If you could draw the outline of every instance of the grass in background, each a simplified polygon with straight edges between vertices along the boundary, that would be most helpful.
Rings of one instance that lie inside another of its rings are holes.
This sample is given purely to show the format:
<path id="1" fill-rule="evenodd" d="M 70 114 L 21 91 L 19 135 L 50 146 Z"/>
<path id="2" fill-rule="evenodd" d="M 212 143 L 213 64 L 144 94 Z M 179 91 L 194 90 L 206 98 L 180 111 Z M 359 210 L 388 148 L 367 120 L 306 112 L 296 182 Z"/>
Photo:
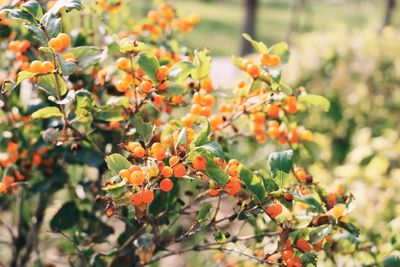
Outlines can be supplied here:
<path id="1" fill-rule="evenodd" d="M 208 2 L 189 0 L 176 0 L 177 7 L 181 10 L 190 13 L 194 12 L 200 15 L 202 19 L 196 30 L 188 35 L 184 40 L 184 44 L 193 47 L 209 47 L 214 55 L 228 55 L 238 53 L 241 35 L 244 12 L 242 1 L 212 1 Z M 333 3 L 333 1 L 308 1 L 309 3 L 300 14 L 300 25 L 299 32 L 318 31 L 328 31 L 340 26 L 352 29 L 363 28 L 368 27 L 371 23 L 378 29 L 382 19 L 384 11 L 384 1 L 380 0 L 366 0 L 362 1 L 335 1 L 338 3 Z M 287 33 L 289 21 L 289 12 L 290 0 L 259 0 L 260 4 L 257 15 L 257 38 L 269 44 L 275 43 L 285 39 Z M 397 19 L 394 24 L 400 25 L 400 18 L 396 18 L 396 12 L 400 12 L 400 8 L 398 6 L 393 15 L 393 20 Z"/>

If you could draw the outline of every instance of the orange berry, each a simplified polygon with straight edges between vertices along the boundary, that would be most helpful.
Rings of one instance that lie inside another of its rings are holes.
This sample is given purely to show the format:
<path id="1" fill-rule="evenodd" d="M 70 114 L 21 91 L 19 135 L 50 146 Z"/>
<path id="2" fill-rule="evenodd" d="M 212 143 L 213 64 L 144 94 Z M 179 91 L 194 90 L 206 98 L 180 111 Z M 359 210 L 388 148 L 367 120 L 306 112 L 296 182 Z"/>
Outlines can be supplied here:
<path id="1" fill-rule="evenodd" d="M 75 55 L 72 53 L 65 53 L 64 55 L 63 53 L 62 59 L 65 61 L 69 62 L 73 62 L 77 61 L 75 59 Z"/>
<path id="2" fill-rule="evenodd" d="M 142 147 L 142 145 L 138 142 L 129 142 L 128 144 L 128 148 L 131 152 L 135 151 L 133 150 L 138 147 Z"/>
<path id="3" fill-rule="evenodd" d="M 280 110 L 278 105 L 272 104 L 268 104 L 265 109 L 266 113 L 271 117 L 276 118 L 279 116 L 279 112 Z"/>
<path id="4" fill-rule="evenodd" d="M 203 99 L 202 98 L 203 105 L 211 107 L 212 106 L 215 104 L 215 97 L 213 95 L 209 94 L 208 94 L 206 95 L 205 95 Z"/>
<path id="5" fill-rule="evenodd" d="M 54 67 L 53 63 L 52 63 L 48 61 L 45 61 L 41 63 L 40 75 L 41 74 L 45 74 L 50 73 L 54 71 Z"/>
<path id="6" fill-rule="evenodd" d="M 200 82 L 200 87 L 206 91 L 207 92 L 211 92 L 213 88 L 212 81 L 210 77 L 208 77 L 204 79 Z"/>
<path id="7" fill-rule="evenodd" d="M 230 165 L 228 169 L 228 170 L 230 176 L 237 177 L 239 175 L 238 170 L 238 166 L 236 165 Z"/>
<path id="8" fill-rule="evenodd" d="M 282 258 L 285 263 L 288 259 L 289 259 L 293 258 L 294 252 L 293 250 L 284 250 L 282 253 Z"/>
<path id="9" fill-rule="evenodd" d="M 304 182 L 307 180 L 307 176 L 308 176 L 306 172 L 303 168 L 299 167 L 294 167 L 294 172 L 296 177 L 299 181 Z"/>
<path id="10" fill-rule="evenodd" d="M 62 46 L 62 50 L 63 50 L 69 47 L 71 43 L 71 39 L 69 35 L 65 33 L 60 33 L 59 35 L 58 33 L 57 39 L 61 42 Z"/>
<path id="11" fill-rule="evenodd" d="M 311 251 L 312 249 L 312 248 L 309 242 L 306 240 L 302 238 L 301 238 L 297 240 L 296 245 L 297 248 L 303 251 Z"/>
<path id="12" fill-rule="evenodd" d="M 193 168 L 199 171 L 202 171 L 206 169 L 207 163 L 206 159 L 205 158 L 201 156 L 198 156 L 194 158 L 192 162 Z"/>
<path id="13" fill-rule="evenodd" d="M 131 197 L 131 204 L 135 206 L 138 206 L 142 204 L 143 203 L 143 199 L 141 194 L 133 194 Z"/>
<path id="14" fill-rule="evenodd" d="M 207 117 L 208 117 L 212 114 L 212 110 L 211 107 L 203 106 L 205 107 L 201 107 L 200 115 Z"/>
<path id="15" fill-rule="evenodd" d="M 293 96 L 289 96 L 287 102 L 287 110 L 286 108 L 287 113 L 292 114 L 293 114 L 297 113 L 298 109 L 297 107 L 296 98 Z"/>
<path id="16" fill-rule="evenodd" d="M 139 171 L 133 171 L 130 176 L 130 183 L 134 185 L 142 185 L 144 181 L 144 175 L 142 171 L 141 170 Z"/>
<path id="17" fill-rule="evenodd" d="M 152 87 L 153 85 L 151 81 L 146 80 L 144 81 L 140 84 L 140 88 L 142 92 L 146 93 L 150 93 L 152 89 Z"/>
<path id="18" fill-rule="evenodd" d="M 17 153 L 18 151 L 18 147 L 17 143 L 13 142 L 8 142 L 7 147 L 7 151 L 10 153 Z"/>
<path id="19" fill-rule="evenodd" d="M 166 76 L 168 69 L 166 66 L 160 66 L 160 67 L 157 71 L 156 76 L 158 81 L 164 81 L 166 78 Z"/>
<path id="20" fill-rule="evenodd" d="M 212 115 L 212 117 L 211 115 L 209 119 L 210 125 L 212 130 L 214 131 L 221 125 L 224 121 L 221 115 Z"/>
<path id="21" fill-rule="evenodd" d="M 193 124 L 196 120 L 196 116 L 193 114 L 190 113 L 186 115 L 182 118 L 182 121 L 185 127 L 192 127 Z"/>
<path id="22" fill-rule="evenodd" d="M 140 146 L 141 147 L 136 147 L 133 151 L 133 155 L 136 157 L 140 158 L 144 157 L 145 153 L 145 149 L 144 148 Z"/>
<path id="23" fill-rule="evenodd" d="M 277 126 L 273 127 L 269 127 L 267 131 L 268 131 L 268 133 L 271 138 L 275 138 L 279 137 L 280 134 L 279 127 L 275 127 Z"/>
<path id="24" fill-rule="evenodd" d="M 250 64 L 248 65 L 246 70 L 249 75 L 254 78 L 255 77 L 259 76 L 260 72 L 260 68 L 256 65 L 254 64 Z"/>
<path id="25" fill-rule="evenodd" d="M 41 62 L 37 60 L 36 60 L 32 62 L 31 62 L 29 67 L 29 71 L 33 73 L 40 73 L 42 66 Z"/>
<path id="26" fill-rule="evenodd" d="M 157 106 L 159 106 L 163 104 L 163 100 L 162 96 L 158 95 L 154 95 L 153 99 L 153 103 Z"/>
<path id="27" fill-rule="evenodd" d="M 26 51 L 30 46 L 30 42 L 28 40 L 24 40 L 20 42 L 18 49 L 21 52 L 26 52 Z"/>
<path id="28" fill-rule="evenodd" d="M 172 180 L 171 180 L 167 178 L 168 179 L 163 179 L 160 184 L 160 189 L 165 192 L 169 192 L 173 188 L 173 184 Z"/>
<path id="29" fill-rule="evenodd" d="M 251 60 L 246 59 L 242 61 L 241 65 L 241 69 L 245 71 L 246 71 L 249 65 L 253 63 Z"/>
<path id="30" fill-rule="evenodd" d="M 211 189 L 211 187 L 208 191 L 210 195 L 214 197 L 215 195 L 216 197 L 219 193 L 219 191 L 215 189 Z"/>
<path id="31" fill-rule="evenodd" d="M 131 173 L 128 169 L 125 169 L 121 170 L 118 174 L 119 176 L 127 180 L 131 179 L 130 178 Z"/>
<path id="32" fill-rule="evenodd" d="M 283 196 L 283 198 L 287 201 L 292 201 L 293 199 L 293 194 L 289 193 L 285 193 Z"/>
<path id="33" fill-rule="evenodd" d="M 301 132 L 300 135 L 300 139 L 304 141 L 308 141 L 310 142 L 314 140 L 314 136 L 312 132 L 308 130 L 305 130 Z"/>
<path id="34" fill-rule="evenodd" d="M 180 160 L 181 159 L 177 156 L 172 156 L 169 160 L 169 165 L 171 166 L 175 166 Z"/>
<path id="35" fill-rule="evenodd" d="M 119 81 L 115 84 L 116 88 L 119 92 L 123 92 L 122 93 L 127 91 L 128 87 L 128 83 L 126 81 L 122 80 Z"/>
<path id="36" fill-rule="evenodd" d="M 48 45 L 49 47 L 54 49 L 56 52 L 60 52 L 64 50 L 64 47 L 62 42 L 57 38 L 53 38 L 49 41 Z"/>
<path id="37" fill-rule="evenodd" d="M 173 170 L 170 166 L 166 166 L 162 169 L 161 173 L 164 177 L 168 178 L 172 176 L 173 172 Z"/>
<path id="38" fill-rule="evenodd" d="M 174 176 L 178 178 L 182 178 L 186 173 L 186 168 L 183 164 L 179 163 L 181 164 L 178 164 L 173 168 Z"/>
<path id="39" fill-rule="evenodd" d="M 342 217 L 346 209 L 346 206 L 343 204 L 338 204 L 328 211 L 328 214 L 332 216 L 333 216 L 338 219 L 338 218 Z"/>
<path id="40" fill-rule="evenodd" d="M 119 69 L 124 70 L 128 70 L 130 66 L 130 63 L 128 59 L 123 57 L 120 58 L 116 61 L 116 65 Z"/>
<path id="41" fill-rule="evenodd" d="M 278 203 L 274 203 L 270 205 L 266 208 L 267 213 L 272 219 L 276 218 L 279 214 L 281 214 L 283 209 L 281 205 Z"/>
<path id="42" fill-rule="evenodd" d="M 40 155 L 35 154 L 32 159 L 32 164 L 35 166 L 37 166 L 41 164 L 42 160 L 42 157 L 41 159 Z"/>
<path id="43" fill-rule="evenodd" d="M 141 167 L 137 166 L 138 165 L 134 165 L 128 168 L 130 169 L 128 169 L 130 172 L 131 173 L 135 171 L 142 171 Z"/>
<path id="44" fill-rule="evenodd" d="M 258 134 L 260 135 L 256 135 L 256 141 L 259 143 L 263 143 L 267 140 L 267 136 L 264 134 Z"/>
<path id="45" fill-rule="evenodd" d="M 168 82 L 165 80 L 163 81 L 159 84 L 157 88 L 161 91 L 165 91 L 168 87 Z"/>
<path id="46" fill-rule="evenodd" d="M 270 61 L 271 57 L 268 53 L 264 53 L 263 55 L 262 53 L 261 59 L 260 61 L 262 65 L 268 65 L 268 64 Z"/>
<path id="47" fill-rule="evenodd" d="M 200 115 L 202 110 L 202 107 L 198 104 L 193 104 L 191 107 L 191 113 L 195 115 Z"/>
<path id="48" fill-rule="evenodd" d="M 144 73 L 142 69 L 141 68 L 137 68 L 136 71 L 137 76 L 139 77 L 143 77 L 144 75 Z"/>
<path id="49" fill-rule="evenodd" d="M 177 96 L 175 96 L 171 98 L 171 100 L 174 104 L 178 104 L 177 105 L 182 103 L 183 99 L 183 96 L 181 95 Z"/>
<path id="50" fill-rule="evenodd" d="M 154 195 L 153 191 L 149 190 L 144 190 L 141 195 L 142 195 L 142 199 L 144 203 L 151 203 L 154 199 Z"/>
<path id="51" fill-rule="evenodd" d="M 107 217 L 110 217 L 114 215 L 114 212 L 112 208 L 108 208 L 107 207 L 106 212 Z"/>
<path id="52" fill-rule="evenodd" d="M 18 41 L 12 41 L 9 43 L 9 47 L 8 47 L 11 51 L 15 52 L 19 52 L 20 42 Z"/>
<path id="53" fill-rule="evenodd" d="M 270 67 L 276 67 L 280 65 L 281 64 L 281 60 L 279 56 L 275 55 L 273 55 L 270 57 L 270 61 L 267 65 Z"/>
<path id="54" fill-rule="evenodd" d="M 224 189 L 227 193 L 227 194 L 231 195 L 235 195 L 240 192 L 241 187 L 239 182 L 235 181 L 231 179 L 227 184 Z"/>

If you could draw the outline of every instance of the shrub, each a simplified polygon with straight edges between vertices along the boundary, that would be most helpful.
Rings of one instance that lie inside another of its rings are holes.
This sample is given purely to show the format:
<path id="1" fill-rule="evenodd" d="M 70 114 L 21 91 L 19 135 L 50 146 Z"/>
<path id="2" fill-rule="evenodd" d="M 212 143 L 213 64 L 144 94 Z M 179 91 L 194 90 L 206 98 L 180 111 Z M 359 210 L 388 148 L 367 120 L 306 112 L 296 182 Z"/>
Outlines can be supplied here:
<path id="1" fill-rule="evenodd" d="M 198 21 L 198 16 L 180 17 L 172 4 L 162 4 L 129 32 L 101 40 L 108 46 L 96 46 L 86 35 L 65 33 L 61 22 L 69 16 L 68 12 L 83 8 L 79 0 L 60 0 L 47 6 L 47 12 L 38 2 L 30 0 L 17 7 L 2 10 L 11 20 L 2 22 L 13 41 L 9 42 L 6 56 L 13 63 L 6 67 L 7 77 L 2 83 L 2 118 L 1 191 L 2 209 L 15 212 L 18 219 L 12 223 L 12 250 L 11 266 L 45 263 L 38 252 L 38 245 L 45 242 L 39 236 L 49 210 L 57 207 L 49 222 L 50 231 L 70 242 L 75 252 L 69 261 L 77 266 L 107 266 L 148 265 L 170 256 L 193 251 L 221 251 L 208 260 L 228 264 L 227 254 L 234 254 L 257 263 L 292 266 L 316 265 L 317 255 L 325 255 L 324 260 L 333 259 L 342 252 L 341 238 L 336 238 L 336 233 L 345 233 L 356 247 L 358 230 L 345 216 L 351 211 L 352 195 L 343 191 L 327 193 L 307 170 L 307 166 L 298 164 L 303 154 L 312 152 L 316 145 L 313 141 L 313 133 L 300 124 L 308 109 L 318 107 L 325 111 L 329 110 L 329 101 L 322 96 L 309 94 L 304 90 L 294 90 L 281 81 L 281 71 L 289 59 L 288 44 L 279 43 L 269 47 L 244 35 L 261 56 L 256 60 L 234 57 L 233 62 L 249 76 L 228 91 L 214 88 L 210 75 L 211 61 L 208 49 L 191 50 L 179 46 L 175 36 L 190 31 Z M 280 148 L 264 156 L 265 162 L 258 167 L 247 165 L 231 156 L 232 146 L 237 145 L 236 138 L 244 138 L 260 145 L 268 143 Z M 97 8 L 117 12 L 120 4 L 111 5 L 100 1 Z M 244 226 L 252 228 L 249 235 L 241 234 Z M 106 252 L 96 245 L 108 243 Z M 23 22 L 23 26 L 13 23 L 15 19 Z M 169 248 L 180 243 L 178 250 Z"/>

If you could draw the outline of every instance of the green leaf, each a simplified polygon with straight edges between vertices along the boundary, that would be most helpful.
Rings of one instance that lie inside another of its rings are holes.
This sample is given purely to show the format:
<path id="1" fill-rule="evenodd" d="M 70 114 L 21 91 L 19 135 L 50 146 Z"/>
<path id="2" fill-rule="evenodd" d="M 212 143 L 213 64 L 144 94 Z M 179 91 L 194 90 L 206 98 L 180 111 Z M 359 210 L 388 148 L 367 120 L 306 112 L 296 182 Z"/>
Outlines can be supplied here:
<path id="1" fill-rule="evenodd" d="M 208 58 L 208 53 L 209 53 L 208 49 L 200 50 L 195 49 L 194 54 L 194 58 L 193 62 L 195 67 L 191 72 L 193 79 L 198 80 L 204 79 L 204 78 L 208 77 L 211 70 L 211 60 L 209 56 Z"/>
<path id="2" fill-rule="evenodd" d="M 70 53 L 74 54 L 75 58 L 77 61 L 78 66 L 82 68 L 86 68 L 90 66 L 94 65 L 98 63 L 102 57 L 102 51 L 100 48 L 92 46 L 81 46 L 69 49 Z"/>
<path id="3" fill-rule="evenodd" d="M 43 18 L 42 21 L 47 22 L 51 15 L 57 15 L 64 11 L 68 13 L 69 12 L 75 9 L 76 10 L 80 10 L 82 7 L 81 1 L 79 0 L 59 0 L 55 2 L 55 3 L 46 13 Z"/>
<path id="4" fill-rule="evenodd" d="M 105 161 L 107 165 L 110 170 L 112 175 L 118 175 L 119 171 L 124 170 L 122 169 L 127 169 L 132 165 L 125 157 L 120 154 L 114 153 L 114 154 L 107 156 L 106 155 Z"/>
<path id="5" fill-rule="evenodd" d="M 241 69 L 242 64 L 244 59 L 241 57 L 236 57 L 235 55 L 231 55 L 231 59 L 234 65 L 239 68 Z"/>
<path id="6" fill-rule="evenodd" d="M 265 198 L 265 190 L 262 179 L 258 176 L 252 171 L 244 166 L 244 165 L 240 164 L 238 169 L 239 171 L 239 176 L 241 179 L 245 184 L 249 191 L 253 193 L 256 198 L 260 201 Z"/>
<path id="7" fill-rule="evenodd" d="M 43 11 L 40 5 L 37 1 L 32 0 L 22 4 L 20 7 L 20 9 L 25 11 L 31 15 L 39 21 L 42 17 L 43 15 Z"/>
<path id="8" fill-rule="evenodd" d="M 212 206 L 210 203 L 206 203 L 208 204 L 203 205 L 200 209 L 197 216 L 197 220 L 200 222 L 203 222 L 208 214 L 209 214 L 209 212 Z"/>
<path id="9" fill-rule="evenodd" d="M 296 197 L 296 200 L 307 204 L 313 208 L 315 210 L 316 210 L 321 213 L 324 213 L 324 210 L 321 204 L 314 198 L 310 196 L 306 196 L 304 197 Z"/>
<path id="10" fill-rule="evenodd" d="M 383 267 L 396 267 L 400 266 L 400 255 L 388 255 L 390 256 L 386 256 L 382 261 L 382 263 Z"/>
<path id="11" fill-rule="evenodd" d="M 120 41 L 119 46 L 120 52 L 125 53 L 132 53 L 136 54 L 142 51 L 145 47 L 144 43 L 140 42 L 136 40 L 125 40 L 121 42 Z"/>
<path id="12" fill-rule="evenodd" d="M 265 188 L 267 193 L 269 193 L 279 190 L 279 186 L 277 185 L 273 179 L 268 179 L 264 180 L 264 182 Z"/>
<path id="13" fill-rule="evenodd" d="M 89 91 L 85 90 L 80 90 L 75 93 L 76 99 L 76 107 L 75 112 L 78 117 L 80 117 L 79 122 L 85 123 L 90 122 L 91 122 L 92 118 L 92 116 L 89 110 L 92 106 L 93 105 L 93 101 L 91 97 L 91 93 Z"/>
<path id="14" fill-rule="evenodd" d="M 62 117 L 62 114 L 59 108 L 57 107 L 45 107 L 36 111 L 31 115 L 32 119 L 44 119 L 56 117 Z"/>
<path id="15" fill-rule="evenodd" d="M 309 263 L 311 266 L 315 266 L 317 259 L 317 255 L 315 253 L 309 252 L 305 252 L 301 257 L 301 262 L 303 265 L 301 266 L 308 266 Z"/>
<path id="16" fill-rule="evenodd" d="M 160 95 L 172 97 L 173 96 L 183 95 L 187 90 L 186 86 L 182 84 L 178 83 L 174 83 L 170 82 L 172 83 L 168 83 L 167 89 L 164 91 L 160 91 L 159 93 Z"/>
<path id="17" fill-rule="evenodd" d="M 322 110 L 326 112 L 329 111 L 330 107 L 330 103 L 328 99 L 324 97 L 319 95 L 308 94 L 306 95 L 300 95 L 298 99 L 298 103 L 301 105 L 305 106 L 307 108 L 314 106 L 316 106 L 322 108 Z"/>
<path id="18" fill-rule="evenodd" d="M 280 86 L 280 90 L 287 95 L 291 95 L 293 94 L 293 90 L 288 84 L 281 82 L 279 84 Z"/>
<path id="19" fill-rule="evenodd" d="M 190 75 L 195 66 L 189 61 L 182 61 L 175 63 L 169 70 L 167 76 L 167 80 L 169 81 L 178 83 L 184 81 L 184 79 Z"/>
<path id="20" fill-rule="evenodd" d="M 29 79 L 35 76 L 35 73 L 34 73 L 27 71 L 20 71 L 18 74 L 18 79 L 17 77 L 16 85 L 20 84 L 23 80 Z"/>
<path id="21" fill-rule="evenodd" d="M 215 240 L 219 243 L 225 243 L 227 240 L 225 234 L 218 230 L 217 231 L 215 234 Z"/>
<path id="22" fill-rule="evenodd" d="M 243 33 L 242 36 L 248 41 L 249 41 L 256 51 L 257 51 L 262 54 L 267 52 L 268 50 L 267 46 L 262 42 L 255 41 L 251 36 L 245 33 Z"/>
<path id="23" fill-rule="evenodd" d="M 293 166 L 293 151 L 291 150 L 285 150 L 287 151 L 275 152 L 271 153 L 268 159 L 273 179 L 274 179 L 277 184 L 281 188 L 285 186 L 287 182 L 287 178 Z"/>
<path id="24" fill-rule="evenodd" d="M 195 151 L 199 152 L 200 154 L 209 153 L 214 156 L 216 156 L 222 159 L 222 160 L 225 159 L 225 155 L 221 146 L 218 142 L 214 141 L 210 141 L 212 142 L 208 142 L 196 148 Z"/>
<path id="25" fill-rule="evenodd" d="M 102 189 L 108 192 L 109 195 L 114 199 L 120 203 L 126 200 L 125 198 L 126 196 L 126 185 L 125 181 L 118 178 L 119 179 L 118 182 L 115 182 L 104 187 Z"/>
<path id="26" fill-rule="evenodd" d="M 212 180 L 216 182 L 219 186 L 223 187 L 228 183 L 229 179 L 225 172 L 225 170 L 223 169 L 214 162 L 214 160 L 209 158 L 210 157 L 205 157 L 207 161 L 207 166 L 206 168 L 203 172 Z"/>
<path id="27" fill-rule="evenodd" d="M 180 147 L 178 146 L 183 145 L 187 143 L 187 138 L 186 129 L 184 128 L 182 128 L 179 133 L 178 138 L 178 139 L 175 144 L 175 148 Z"/>
<path id="28" fill-rule="evenodd" d="M 206 120 L 206 124 L 205 126 L 200 132 L 195 135 L 194 135 L 190 148 L 193 149 L 196 147 L 203 145 L 209 141 L 210 136 L 211 132 L 210 128 L 210 124 L 208 120 Z"/>
<path id="29" fill-rule="evenodd" d="M 58 95 L 57 90 L 57 85 L 58 85 L 61 96 L 63 96 L 67 91 L 68 90 L 64 79 L 58 74 L 52 74 L 54 73 L 50 74 L 42 75 L 38 76 L 37 85 L 38 86 L 49 94 L 53 96 L 57 96 Z"/>
<path id="30" fill-rule="evenodd" d="M 26 23 L 31 24 L 36 24 L 37 22 L 37 21 L 32 15 L 25 11 L 20 9 L 5 9 L 0 12 L 1 13 L 6 13 L 9 18 L 15 20 L 20 20 Z"/>
<path id="31" fill-rule="evenodd" d="M 281 42 L 274 45 L 269 48 L 268 53 L 272 55 L 276 55 L 280 57 L 283 64 L 286 64 L 289 60 L 290 53 L 288 44 L 284 42 Z"/>
<path id="32" fill-rule="evenodd" d="M 50 222 L 50 226 L 53 231 L 60 231 L 68 229 L 75 225 L 75 224 L 79 222 L 80 211 L 78 209 L 76 205 L 73 201 L 72 201 L 65 203 L 57 212 L 51 220 Z"/>
<path id="33" fill-rule="evenodd" d="M 157 83 L 158 82 L 156 74 L 159 67 L 159 63 L 158 60 L 154 55 L 149 52 L 141 52 L 139 55 L 138 62 L 137 62 L 139 66 L 143 71 L 150 79 L 153 83 Z"/>
<path id="34" fill-rule="evenodd" d="M 321 241 L 330 233 L 332 229 L 332 225 L 328 224 L 329 225 L 323 225 L 315 228 L 310 232 L 309 237 L 310 238 L 309 241 L 311 244 L 315 244 Z"/>
<path id="35" fill-rule="evenodd" d="M 118 106 L 101 106 L 97 108 L 96 109 L 96 110 L 93 115 L 94 115 L 95 119 L 100 120 L 111 122 L 112 121 L 120 121 L 124 120 L 124 110 L 122 107 Z"/>
<path id="36" fill-rule="evenodd" d="M 153 125 L 150 123 L 146 123 L 144 122 L 142 117 L 140 116 L 135 116 L 132 120 L 132 122 L 135 127 L 137 132 L 143 141 L 147 143 L 152 136 L 153 130 Z"/>
<path id="37" fill-rule="evenodd" d="M 359 236 L 360 232 L 360 231 L 355 225 L 351 223 L 347 223 L 342 221 L 339 221 L 338 225 L 349 232 L 353 235 L 357 237 Z"/>
<path id="38" fill-rule="evenodd" d="M 70 90 L 64 98 L 60 100 L 58 100 L 53 96 L 49 96 L 48 99 L 53 102 L 59 105 L 67 105 L 71 103 L 75 98 L 75 92 L 74 90 Z"/>
<path id="39" fill-rule="evenodd" d="M 52 38 L 56 37 L 62 31 L 62 27 L 61 18 L 56 16 L 57 15 L 50 15 L 47 20 L 46 20 L 44 25 L 49 36 Z M 45 43 L 47 43 L 47 38 L 46 41 Z"/>

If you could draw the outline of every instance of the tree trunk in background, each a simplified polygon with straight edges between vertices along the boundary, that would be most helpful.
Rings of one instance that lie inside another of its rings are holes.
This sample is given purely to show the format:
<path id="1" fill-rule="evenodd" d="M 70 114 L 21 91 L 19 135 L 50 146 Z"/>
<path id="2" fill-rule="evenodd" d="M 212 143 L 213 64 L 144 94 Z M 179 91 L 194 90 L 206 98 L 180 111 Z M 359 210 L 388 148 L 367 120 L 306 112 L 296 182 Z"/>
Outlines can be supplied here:
<path id="1" fill-rule="evenodd" d="M 381 30 L 385 27 L 391 24 L 392 17 L 393 11 L 395 7 L 396 3 L 396 0 L 386 0 L 386 5 L 384 17 L 382 25 Z"/>
<path id="2" fill-rule="evenodd" d="M 286 42 L 289 42 L 291 38 L 292 33 L 296 31 L 298 29 L 300 22 L 300 10 L 302 5 L 302 1 L 298 0 L 292 0 L 290 1 L 289 18 L 288 27 L 285 38 Z"/>
<path id="3" fill-rule="evenodd" d="M 242 33 L 247 33 L 254 38 L 255 38 L 256 18 L 256 13 L 258 4 L 258 0 L 243 0 L 245 9 L 245 18 L 242 30 Z M 246 40 L 243 38 L 241 38 L 241 48 L 240 55 L 244 55 L 248 54 L 252 52 L 252 47 L 250 43 Z"/>

